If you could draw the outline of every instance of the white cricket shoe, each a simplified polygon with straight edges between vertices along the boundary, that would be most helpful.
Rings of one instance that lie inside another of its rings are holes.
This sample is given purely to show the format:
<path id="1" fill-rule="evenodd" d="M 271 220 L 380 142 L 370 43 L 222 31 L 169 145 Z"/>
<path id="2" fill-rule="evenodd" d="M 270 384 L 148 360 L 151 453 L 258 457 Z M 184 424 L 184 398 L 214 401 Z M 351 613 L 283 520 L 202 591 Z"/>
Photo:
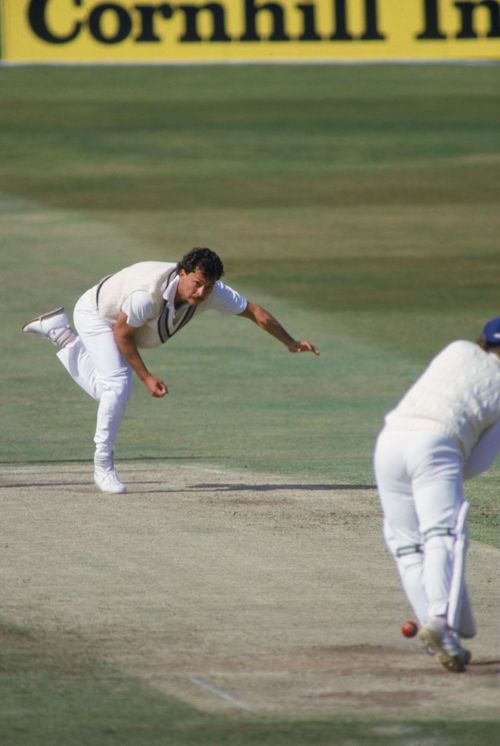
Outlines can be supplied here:
<path id="1" fill-rule="evenodd" d="M 460 644 L 458 636 L 446 624 L 442 624 L 436 619 L 430 619 L 421 629 L 419 633 L 419 640 L 427 651 L 434 654 L 441 665 L 447 670 L 454 672 L 463 672 L 471 657 L 469 651 L 464 649 Z"/>
<path id="2" fill-rule="evenodd" d="M 33 319 L 22 327 L 22 331 L 26 333 L 35 333 L 48 338 L 52 343 L 58 347 L 63 347 L 70 342 L 74 340 L 77 336 L 70 326 L 64 307 L 60 307 L 37 317 Z"/>
<path id="3" fill-rule="evenodd" d="M 462 646 L 459 635 L 455 631 L 450 631 L 450 635 L 455 638 L 458 646 L 458 655 L 463 664 L 466 665 L 470 663 L 472 656 L 470 651 Z"/>
<path id="4" fill-rule="evenodd" d="M 104 457 L 96 455 L 94 459 L 94 480 L 99 489 L 104 492 L 118 494 L 127 492 L 127 487 L 119 478 L 114 466 L 113 457 Z"/>
<path id="5" fill-rule="evenodd" d="M 472 656 L 470 651 L 462 647 L 459 639 L 457 639 L 458 645 L 458 656 L 464 665 L 470 663 Z M 421 640 L 422 646 L 423 651 L 429 655 L 433 657 L 436 653 L 436 649 L 434 645 L 428 644 Z M 457 637 L 457 633 L 450 631 L 450 635 Z"/>

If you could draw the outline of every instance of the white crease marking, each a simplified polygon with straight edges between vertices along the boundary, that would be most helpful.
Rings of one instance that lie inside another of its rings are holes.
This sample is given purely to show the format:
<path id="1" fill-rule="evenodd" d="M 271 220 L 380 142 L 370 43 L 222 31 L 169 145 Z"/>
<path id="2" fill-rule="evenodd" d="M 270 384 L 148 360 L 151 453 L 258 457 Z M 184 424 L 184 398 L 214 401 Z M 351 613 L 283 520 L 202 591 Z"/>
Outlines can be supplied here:
<path id="1" fill-rule="evenodd" d="M 187 676 L 188 680 L 199 687 L 208 691 L 215 695 L 248 712 L 254 712 L 254 709 L 243 701 L 233 698 L 231 695 L 215 686 L 195 676 Z"/>

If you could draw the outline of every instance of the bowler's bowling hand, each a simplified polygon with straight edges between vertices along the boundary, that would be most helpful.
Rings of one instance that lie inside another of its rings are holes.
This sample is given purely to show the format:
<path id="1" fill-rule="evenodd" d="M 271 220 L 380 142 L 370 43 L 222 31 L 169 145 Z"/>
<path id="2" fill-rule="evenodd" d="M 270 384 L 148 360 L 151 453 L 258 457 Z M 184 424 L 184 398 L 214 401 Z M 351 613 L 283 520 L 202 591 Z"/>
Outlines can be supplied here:
<path id="1" fill-rule="evenodd" d="M 152 397 L 160 398 L 168 394 L 168 389 L 166 384 L 160 379 L 152 375 L 150 375 L 143 381 Z"/>
<path id="2" fill-rule="evenodd" d="M 305 352 L 312 352 L 317 356 L 321 355 L 319 349 L 309 342 L 307 341 L 294 341 L 288 345 L 288 350 L 294 353 L 307 351 Z"/>

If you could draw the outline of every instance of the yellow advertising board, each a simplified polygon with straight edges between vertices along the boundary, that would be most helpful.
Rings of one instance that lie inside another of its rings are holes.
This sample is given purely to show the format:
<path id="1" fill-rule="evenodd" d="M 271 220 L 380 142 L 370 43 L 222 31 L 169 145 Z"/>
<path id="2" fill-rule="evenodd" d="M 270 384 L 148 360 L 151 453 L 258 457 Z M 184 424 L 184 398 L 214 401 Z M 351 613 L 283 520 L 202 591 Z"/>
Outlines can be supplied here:
<path id="1" fill-rule="evenodd" d="M 1 0 L 2 57 L 11 62 L 184 62 L 357 61 L 398 60 L 500 60 L 500 2 L 496 0 L 176 0 L 169 2 L 146 0 Z"/>

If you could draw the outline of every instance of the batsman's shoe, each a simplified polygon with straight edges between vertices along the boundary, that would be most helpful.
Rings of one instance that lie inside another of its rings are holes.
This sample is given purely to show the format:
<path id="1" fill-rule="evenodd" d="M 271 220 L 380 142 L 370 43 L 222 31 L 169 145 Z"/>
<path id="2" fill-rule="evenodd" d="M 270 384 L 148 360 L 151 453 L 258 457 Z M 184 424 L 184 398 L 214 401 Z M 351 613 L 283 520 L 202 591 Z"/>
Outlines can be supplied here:
<path id="1" fill-rule="evenodd" d="M 470 663 L 472 656 L 470 651 L 462 646 L 461 643 L 460 638 L 456 632 L 450 631 L 450 635 L 455 638 L 458 646 L 459 652 L 458 654 L 461 661 L 466 665 Z"/>
<path id="2" fill-rule="evenodd" d="M 454 672 L 463 672 L 470 659 L 470 653 L 461 647 L 458 636 L 451 631 L 446 625 L 441 625 L 437 620 L 431 619 L 422 627 L 419 633 L 419 638 L 423 646 L 428 650 L 433 652 L 439 662 L 446 670 Z"/>
<path id="3" fill-rule="evenodd" d="M 22 327 L 22 331 L 26 333 L 35 333 L 48 338 L 52 343 L 58 347 L 63 347 L 77 337 L 71 327 L 64 308 L 60 307 L 37 317 L 33 319 Z"/>
<path id="4" fill-rule="evenodd" d="M 127 487 L 119 478 L 115 468 L 112 457 L 101 457 L 95 456 L 94 461 L 94 480 L 99 489 L 104 492 L 118 494 L 127 492 Z"/>
<path id="5" fill-rule="evenodd" d="M 458 655 L 459 659 L 466 665 L 469 663 L 472 657 L 470 651 L 462 647 L 458 639 L 458 646 L 459 650 Z M 433 657 L 436 653 L 436 650 L 434 646 L 427 644 L 421 640 L 422 644 L 422 648 L 424 652 Z M 451 635 L 457 635 L 453 632 L 450 632 Z"/>

